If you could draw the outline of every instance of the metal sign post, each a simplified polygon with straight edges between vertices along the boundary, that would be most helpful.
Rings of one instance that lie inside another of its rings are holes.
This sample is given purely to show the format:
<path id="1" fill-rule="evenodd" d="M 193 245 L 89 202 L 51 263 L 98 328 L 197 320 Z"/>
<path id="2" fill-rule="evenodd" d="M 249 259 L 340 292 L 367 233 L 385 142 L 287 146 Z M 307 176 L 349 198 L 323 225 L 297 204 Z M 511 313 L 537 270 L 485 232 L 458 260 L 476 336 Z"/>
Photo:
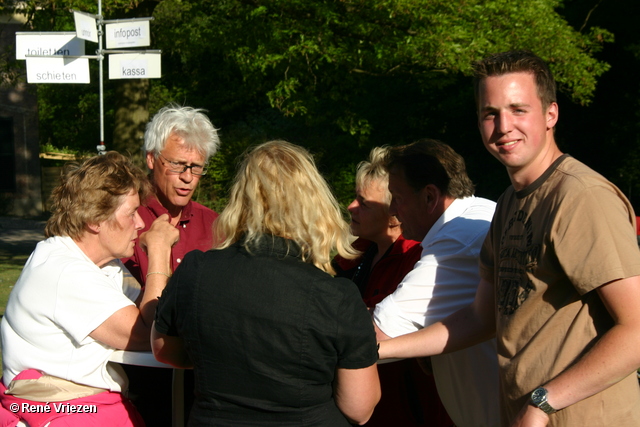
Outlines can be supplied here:
<path id="1" fill-rule="evenodd" d="M 103 19 L 102 15 L 101 0 L 98 0 L 98 26 L 97 24 L 98 32 L 98 49 L 97 53 L 99 66 L 99 85 L 100 131 L 100 138 L 99 143 L 96 147 L 98 154 L 105 154 L 106 150 L 106 147 L 104 143 L 104 101 L 103 78 L 103 66 L 104 56 L 102 50 L 103 42 L 102 44 L 103 36 Z"/>
<path id="2" fill-rule="evenodd" d="M 150 45 L 150 34 L 149 23 L 153 17 L 112 20 L 104 20 L 102 16 L 102 1 L 98 0 L 98 15 L 72 10 L 76 28 L 75 37 L 70 33 L 16 33 L 17 59 L 27 59 L 27 83 L 90 83 L 88 59 L 97 59 L 99 67 L 99 110 L 100 136 L 99 143 L 96 147 L 98 154 L 104 154 L 106 150 L 104 139 L 104 69 L 103 62 L 106 55 L 110 54 L 110 79 L 153 78 L 161 78 L 160 50 L 131 50 L 103 49 L 104 33 L 107 25 L 107 46 L 119 48 L 146 46 Z M 83 40 L 94 42 L 98 44 L 96 55 L 85 55 Z M 115 64 L 111 64 L 112 57 Z"/>

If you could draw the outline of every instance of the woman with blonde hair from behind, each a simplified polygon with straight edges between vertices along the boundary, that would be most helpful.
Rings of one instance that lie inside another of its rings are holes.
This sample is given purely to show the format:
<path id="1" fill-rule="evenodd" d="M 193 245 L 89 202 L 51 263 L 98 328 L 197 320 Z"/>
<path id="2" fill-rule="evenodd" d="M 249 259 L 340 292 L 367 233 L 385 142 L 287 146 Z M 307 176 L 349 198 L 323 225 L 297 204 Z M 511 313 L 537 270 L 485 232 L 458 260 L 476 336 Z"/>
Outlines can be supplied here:
<path id="1" fill-rule="evenodd" d="M 171 279 L 160 300 L 152 333 L 152 348 L 157 359 L 175 366 L 194 368 L 196 401 L 190 416 L 189 426 L 348 426 L 352 423 L 365 424 L 381 395 L 376 365 L 377 349 L 370 317 L 356 287 L 349 280 L 332 278 L 331 258 L 334 251 L 347 259 L 359 255 L 349 244 L 349 229 L 327 184 L 318 171 L 311 156 L 305 149 L 284 141 L 270 141 L 250 150 L 240 165 L 231 191 L 229 203 L 216 222 L 214 235 L 221 237 L 214 250 L 206 252 L 194 251 L 187 255 Z"/>

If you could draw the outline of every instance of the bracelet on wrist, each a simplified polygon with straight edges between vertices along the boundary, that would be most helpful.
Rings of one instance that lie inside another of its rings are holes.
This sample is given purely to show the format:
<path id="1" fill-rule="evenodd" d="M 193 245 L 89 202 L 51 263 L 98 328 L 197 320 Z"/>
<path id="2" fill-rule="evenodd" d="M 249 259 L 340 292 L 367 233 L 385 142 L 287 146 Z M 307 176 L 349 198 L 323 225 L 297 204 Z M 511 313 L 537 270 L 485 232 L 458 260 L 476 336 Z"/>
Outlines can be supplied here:
<path id="1" fill-rule="evenodd" d="M 171 275 L 163 272 L 150 272 L 146 274 L 146 278 L 153 274 L 160 274 L 166 276 L 167 278 L 171 278 Z"/>

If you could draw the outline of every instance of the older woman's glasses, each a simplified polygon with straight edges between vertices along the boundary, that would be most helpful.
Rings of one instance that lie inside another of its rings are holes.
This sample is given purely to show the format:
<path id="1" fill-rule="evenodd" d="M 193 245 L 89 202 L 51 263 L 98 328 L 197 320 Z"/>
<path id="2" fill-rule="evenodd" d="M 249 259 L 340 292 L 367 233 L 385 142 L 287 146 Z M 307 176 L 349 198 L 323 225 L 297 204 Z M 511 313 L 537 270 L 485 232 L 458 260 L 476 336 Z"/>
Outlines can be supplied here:
<path id="1" fill-rule="evenodd" d="M 202 165 L 193 164 L 191 165 L 187 165 L 183 163 L 171 161 L 167 159 L 159 153 L 159 157 L 164 160 L 163 164 L 171 172 L 180 174 L 185 172 L 190 168 L 192 175 L 202 176 L 206 174 L 208 169 L 208 164 Z"/>

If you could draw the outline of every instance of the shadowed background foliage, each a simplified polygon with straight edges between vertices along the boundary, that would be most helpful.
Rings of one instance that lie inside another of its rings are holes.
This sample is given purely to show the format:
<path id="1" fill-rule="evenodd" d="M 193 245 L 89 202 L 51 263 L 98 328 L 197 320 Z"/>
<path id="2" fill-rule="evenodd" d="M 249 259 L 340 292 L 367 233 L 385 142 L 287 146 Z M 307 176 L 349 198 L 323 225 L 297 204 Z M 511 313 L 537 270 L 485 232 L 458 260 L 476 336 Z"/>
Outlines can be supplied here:
<path id="1" fill-rule="evenodd" d="M 562 148 L 617 183 L 635 204 L 640 187 L 637 180 L 640 142 L 640 80 L 636 78 L 640 54 L 640 32 L 634 20 L 640 15 L 640 6 L 636 0 L 538 0 L 518 3 L 507 0 L 164 0 L 160 1 L 104 0 L 103 13 L 106 19 L 151 16 L 152 48 L 162 50 L 162 79 L 105 81 L 106 147 L 139 157 L 144 124 L 163 105 L 170 101 L 205 109 L 222 136 L 222 149 L 212 160 L 212 173 L 202 180 L 196 199 L 218 210 L 224 206 L 227 185 L 240 155 L 248 146 L 279 137 L 309 148 L 343 204 L 352 198 L 355 167 L 375 145 L 407 143 L 420 138 L 436 138 L 448 143 L 466 158 L 471 179 L 477 184 L 477 194 L 495 200 L 509 183 L 505 171 L 483 148 L 477 130 L 470 74 L 472 62 L 494 52 L 512 49 L 530 49 L 548 61 L 560 85 L 560 118 L 556 136 Z M 92 85 L 33 85 L 38 94 L 42 143 L 83 151 L 93 151 L 98 139 L 97 67 L 92 63 Z M 84 0 L 33 0 L 24 2 L 29 20 L 25 30 L 73 30 L 72 9 L 96 13 L 97 3 Z M 96 46 L 87 41 L 87 53 Z M 1 65 L 10 70 L 16 64 Z"/>

